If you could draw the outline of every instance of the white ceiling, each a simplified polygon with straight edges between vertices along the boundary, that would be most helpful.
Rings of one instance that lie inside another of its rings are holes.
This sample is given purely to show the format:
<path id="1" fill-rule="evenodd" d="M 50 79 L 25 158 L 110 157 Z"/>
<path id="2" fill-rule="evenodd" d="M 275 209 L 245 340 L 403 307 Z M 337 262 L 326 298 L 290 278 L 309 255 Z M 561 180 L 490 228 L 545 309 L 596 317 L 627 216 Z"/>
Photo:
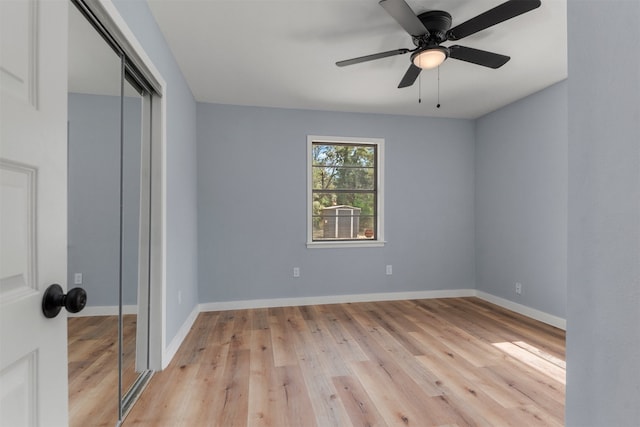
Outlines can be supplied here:
<path id="1" fill-rule="evenodd" d="M 460 118 L 476 118 L 559 81 L 567 77 L 566 0 L 543 0 L 540 8 L 453 43 L 446 41 L 445 46 L 458 44 L 511 56 L 511 60 L 502 68 L 495 70 L 451 59 L 440 67 L 440 109 L 436 109 L 438 80 L 438 70 L 423 71 L 420 79 L 410 88 L 396 89 L 410 62 L 409 54 L 392 57 L 342 68 L 335 66 L 336 61 L 394 49 L 414 47 L 410 37 L 375 0 L 148 0 L 151 9 L 197 101 L 226 104 Z M 418 14 L 427 10 L 444 10 L 453 15 L 453 27 L 499 4 L 505 0 L 408 0 L 409 5 Z M 420 85 L 422 104 L 418 103 Z"/>

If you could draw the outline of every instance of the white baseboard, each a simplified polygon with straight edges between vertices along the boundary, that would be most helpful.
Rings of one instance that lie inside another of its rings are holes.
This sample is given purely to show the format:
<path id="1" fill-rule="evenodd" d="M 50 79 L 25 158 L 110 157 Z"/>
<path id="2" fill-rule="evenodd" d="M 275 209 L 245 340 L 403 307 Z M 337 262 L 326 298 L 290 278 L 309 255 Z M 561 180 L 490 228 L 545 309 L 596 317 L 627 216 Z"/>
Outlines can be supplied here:
<path id="1" fill-rule="evenodd" d="M 163 350 L 162 361 L 162 370 L 164 370 L 169 364 L 179 349 L 182 343 L 188 334 L 196 319 L 200 311 L 199 306 L 196 305 L 183 324 L 177 333 L 166 348 Z"/>
<path id="2" fill-rule="evenodd" d="M 262 308 L 283 307 L 313 305 L 347 303 L 385 301 L 460 297 L 476 296 L 476 291 L 471 289 L 463 289 L 459 290 L 444 290 L 377 293 L 345 295 L 339 295 L 285 298 L 248 300 L 205 303 L 199 305 L 200 312 Z"/>
<path id="3" fill-rule="evenodd" d="M 566 319 L 558 317 L 536 309 L 499 297 L 484 292 L 475 290 L 477 297 L 507 309 L 528 317 L 561 329 L 566 331 Z"/>
<path id="4" fill-rule="evenodd" d="M 111 316 L 119 314 L 118 305 L 114 306 L 87 306 L 81 311 L 77 313 L 68 313 L 68 317 L 79 317 L 102 316 Z M 123 305 L 123 314 L 137 314 L 137 305 Z"/>

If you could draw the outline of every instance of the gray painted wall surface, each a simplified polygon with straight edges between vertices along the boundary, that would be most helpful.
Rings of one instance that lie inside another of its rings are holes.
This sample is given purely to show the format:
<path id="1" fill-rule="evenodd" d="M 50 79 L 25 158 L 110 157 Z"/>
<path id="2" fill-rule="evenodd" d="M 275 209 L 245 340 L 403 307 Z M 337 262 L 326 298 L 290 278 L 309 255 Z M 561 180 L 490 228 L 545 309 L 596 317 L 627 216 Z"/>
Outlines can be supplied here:
<path id="1" fill-rule="evenodd" d="M 120 97 L 77 94 L 69 94 L 68 101 L 69 136 L 68 140 L 69 176 L 68 215 L 68 285 L 74 287 L 74 273 L 83 273 L 83 287 L 88 293 L 87 306 L 117 306 L 120 268 Z M 123 232 L 123 261 L 122 268 L 123 290 L 123 305 L 135 305 L 137 300 L 140 143 L 141 100 L 134 98 L 124 98 L 126 111 L 124 153 Z"/>
<path id="2" fill-rule="evenodd" d="M 197 126 L 198 144 L 198 210 L 200 303 L 252 299 L 407 291 L 474 288 L 474 183 L 474 127 L 472 121 L 380 115 L 373 115 L 198 104 Z M 385 138 L 385 236 L 388 243 L 384 248 L 306 249 L 306 138 L 308 134 L 317 135 Z M 301 267 L 301 278 L 292 278 L 292 267 Z M 385 264 L 393 264 L 393 275 L 385 276 Z"/>
<path id="3" fill-rule="evenodd" d="M 476 120 L 476 228 L 476 285 L 479 290 L 564 318 L 566 314 L 567 213 L 567 82 L 563 81 Z M 522 295 L 515 294 L 515 282 L 523 283 Z"/>
<path id="4" fill-rule="evenodd" d="M 171 341 L 194 308 L 198 304 L 197 255 L 197 227 L 196 124 L 196 104 L 189 88 L 145 0 L 114 0 L 114 4 L 131 29 L 142 46 L 167 83 L 166 102 L 167 135 L 166 142 L 167 209 L 166 262 L 167 285 L 166 292 L 166 334 L 167 344 Z M 182 294 L 182 303 L 178 302 L 178 292 Z"/>
<path id="5" fill-rule="evenodd" d="M 592 1 L 568 0 L 569 89 L 569 205 L 567 349 L 567 386 L 566 421 L 567 426 L 640 426 L 640 1 Z M 610 38 L 593 37 L 593 28 L 610 28 L 620 35 L 612 45 Z"/>

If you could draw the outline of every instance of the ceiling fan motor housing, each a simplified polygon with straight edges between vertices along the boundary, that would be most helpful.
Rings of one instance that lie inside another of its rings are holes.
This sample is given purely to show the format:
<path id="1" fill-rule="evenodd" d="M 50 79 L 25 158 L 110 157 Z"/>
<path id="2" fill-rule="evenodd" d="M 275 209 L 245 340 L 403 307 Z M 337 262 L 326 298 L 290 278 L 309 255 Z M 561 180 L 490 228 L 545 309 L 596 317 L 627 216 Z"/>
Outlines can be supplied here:
<path id="1" fill-rule="evenodd" d="M 423 42 L 428 41 L 432 43 L 440 43 L 447 40 L 447 31 L 451 28 L 452 18 L 450 14 L 444 11 L 434 10 L 421 13 L 418 17 L 428 31 L 429 31 L 428 40 L 423 40 Z M 420 36 L 416 39 L 420 40 Z M 414 43 L 416 41 L 414 36 Z M 420 47 L 420 44 L 416 45 Z"/>

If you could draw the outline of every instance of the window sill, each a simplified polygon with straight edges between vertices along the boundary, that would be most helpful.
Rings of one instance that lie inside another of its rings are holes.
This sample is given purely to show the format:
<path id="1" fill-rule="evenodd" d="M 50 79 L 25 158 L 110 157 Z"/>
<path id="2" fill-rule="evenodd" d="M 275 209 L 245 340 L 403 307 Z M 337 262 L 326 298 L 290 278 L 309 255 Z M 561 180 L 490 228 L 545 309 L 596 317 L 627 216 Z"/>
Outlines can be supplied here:
<path id="1" fill-rule="evenodd" d="M 311 249 L 330 248 L 363 248 L 380 247 L 384 247 L 386 242 L 378 240 L 372 241 L 325 241 L 307 242 L 306 244 L 307 248 Z"/>

